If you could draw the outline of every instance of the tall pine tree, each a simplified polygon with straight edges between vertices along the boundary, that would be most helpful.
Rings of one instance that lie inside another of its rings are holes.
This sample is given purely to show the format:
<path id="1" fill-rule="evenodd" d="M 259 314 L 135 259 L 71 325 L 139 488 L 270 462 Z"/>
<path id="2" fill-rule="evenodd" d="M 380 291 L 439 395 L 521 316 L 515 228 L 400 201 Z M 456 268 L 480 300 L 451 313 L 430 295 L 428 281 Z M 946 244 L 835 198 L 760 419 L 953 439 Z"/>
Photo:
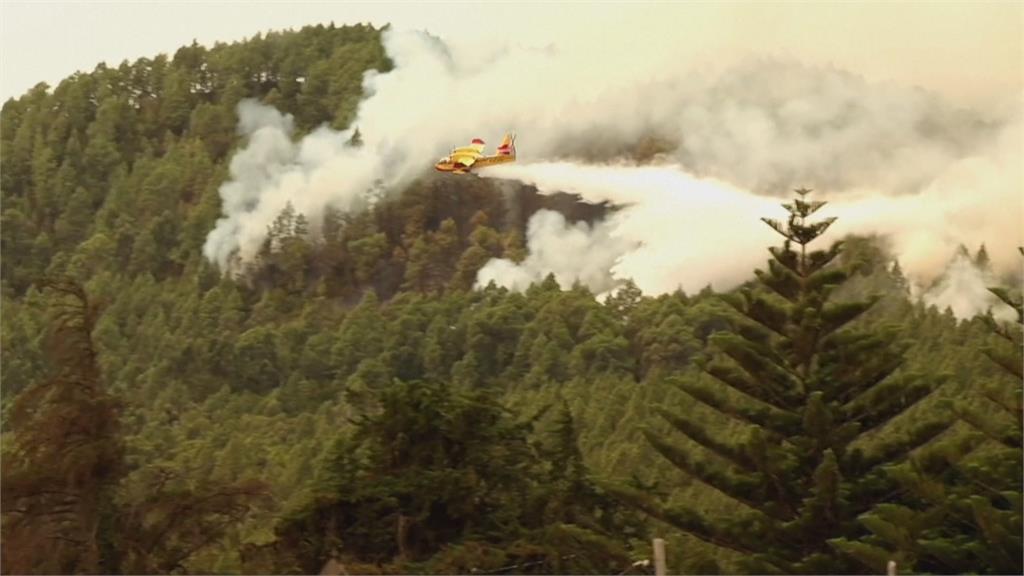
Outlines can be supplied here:
<path id="1" fill-rule="evenodd" d="M 835 219 L 809 220 L 825 203 L 806 199 L 810 190 L 800 189 L 792 202 L 783 205 L 789 213 L 788 221 L 763 220 L 785 239 L 783 246 L 772 248 L 767 271 L 757 270 L 758 284 L 742 289 L 726 300 L 739 313 L 732 330 L 718 332 L 709 339 L 715 354 L 700 364 L 709 379 L 676 381 L 684 393 L 716 415 L 722 425 L 710 427 L 697 419 L 697 411 L 659 413 L 686 440 L 682 442 L 647 431 L 648 442 L 680 470 L 735 501 L 735 512 L 724 518 L 698 513 L 693 506 L 662 506 L 636 492 L 626 496 L 662 520 L 710 544 L 742 553 L 742 569 L 763 573 L 854 573 L 867 568 L 842 551 L 844 539 L 856 539 L 864 531 L 856 517 L 890 495 L 893 483 L 884 474 L 882 466 L 902 458 L 949 427 L 946 421 L 923 422 L 896 434 L 886 425 L 934 391 L 935 385 L 897 373 L 902 361 L 901 348 L 890 331 L 864 332 L 848 325 L 877 301 L 836 302 L 829 296 L 849 275 L 835 260 L 842 246 L 838 242 L 825 250 L 809 250 L 808 245 L 822 235 Z M 729 435 L 721 432 L 738 425 L 747 432 Z"/>
<path id="2" fill-rule="evenodd" d="M 8 573 L 104 573 L 116 568 L 112 543 L 103 539 L 109 535 L 115 488 L 124 472 L 124 449 L 119 416 L 120 402 L 104 390 L 91 334 L 100 309 L 90 301 L 81 287 L 70 281 L 60 280 L 43 283 L 53 296 L 54 328 L 49 340 L 48 355 L 53 367 L 50 377 L 27 388 L 11 405 L 8 422 L 11 432 L 5 434 L 3 450 L 3 572 Z"/>
<path id="3" fill-rule="evenodd" d="M 865 514 L 860 521 L 874 533 L 858 550 L 861 555 L 879 557 L 884 554 L 899 559 L 904 568 L 933 573 L 1017 574 L 1024 572 L 1024 553 L 1021 482 L 1022 472 L 1022 376 L 1024 333 L 1024 308 L 1020 295 L 1003 288 L 989 288 L 990 292 L 1016 313 L 1015 323 L 1001 323 L 989 316 L 984 318 L 995 336 L 995 343 L 982 351 L 1001 371 L 996 381 L 975 386 L 974 393 L 958 409 L 959 417 L 978 433 L 976 438 L 966 437 L 928 458 L 915 459 L 906 465 L 895 467 L 890 472 L 914 499 L 905 505 L 889 504 Z"/>

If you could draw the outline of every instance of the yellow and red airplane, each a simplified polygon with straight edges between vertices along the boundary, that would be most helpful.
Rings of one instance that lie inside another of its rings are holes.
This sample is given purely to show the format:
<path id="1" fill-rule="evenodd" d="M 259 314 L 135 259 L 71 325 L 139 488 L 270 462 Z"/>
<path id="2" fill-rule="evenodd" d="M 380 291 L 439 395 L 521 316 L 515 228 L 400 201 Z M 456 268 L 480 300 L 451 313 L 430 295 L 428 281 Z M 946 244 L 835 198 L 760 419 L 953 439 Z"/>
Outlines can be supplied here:
<path id="1" fill-rule="evenodd" d="M 483 154 L 485 142 L 478 138 L 472 140 L 471 145 L 453 149 L 449 155 L 444 157 L 435 164 L 435 169 L 442 172 L 452 172 L 456 174 L 462 174 L 483 167 L 511 162 L 516 160 L 515 135 L 511 133 L 506 133 L 494 156 L 487 156 Z"/>

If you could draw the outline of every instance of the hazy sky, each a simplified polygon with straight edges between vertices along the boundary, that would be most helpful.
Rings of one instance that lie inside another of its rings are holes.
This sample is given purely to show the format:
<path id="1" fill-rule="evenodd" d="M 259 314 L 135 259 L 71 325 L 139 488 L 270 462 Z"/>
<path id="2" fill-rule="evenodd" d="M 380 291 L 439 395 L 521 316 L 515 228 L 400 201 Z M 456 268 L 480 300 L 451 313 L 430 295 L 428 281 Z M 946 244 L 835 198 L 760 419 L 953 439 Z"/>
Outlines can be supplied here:
<path id="1" fill-rule="evenodd" d="M 590 3 L 542 4 L 521 1 L 480 6 L 468 3 L 218 2 L 23 2 L 0 0 L 0 97 L 18 96 L 41 80 L 53 85 L 77 70 L 90 71 L 100 61 L 115 65 L 124 60 L 171 52 L 195 39 L 204 44 L 238 40 L 262 32 L 318 23 L 393 23 L 396 27 L 426 29 L 457 45 L 471 47 L 510 37 L 526 45 L 566 47 L 566 43 L 595 52 L 594 67 L 627 66 L 637 58 L 660 58 L 670 67 L 676 58 L 711 69 L 751 56 L 786 56 L 813 63 L 829 63 L 861 73 L 871 80 L 889 80 L 936 90 L 959 104 L 973 106 L 1019 101 L 1022 84 L 1024 3 L 918 2 L 897 5 L 861 2 L 717 3 L 600 4 Z M 626 44 L 612 45 L 604 42 L 609 27 L 633 29 L 637 33 Z"/>

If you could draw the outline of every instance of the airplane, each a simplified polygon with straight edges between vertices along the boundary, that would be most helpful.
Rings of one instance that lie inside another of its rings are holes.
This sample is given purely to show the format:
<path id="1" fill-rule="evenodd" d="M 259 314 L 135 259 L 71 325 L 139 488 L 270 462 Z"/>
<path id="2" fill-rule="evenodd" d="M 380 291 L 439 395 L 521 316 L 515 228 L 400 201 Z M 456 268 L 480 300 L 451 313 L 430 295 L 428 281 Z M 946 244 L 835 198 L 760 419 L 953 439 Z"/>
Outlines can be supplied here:
<path id="1" fill-rule="evenodd" d="M 485 142 L 478 138 L 472 140 L 471 145 L 464 147 L 454 148 L 449 155 L 442 158 L 435 164 L 435 170 L 443 172 L 452 172 L 456 174 L 464 174 L 470 171 L 483 167 L 511 162 L 516 160 L 515 135 L 511 133 L 506 133 L 498 147 L 495 155 L 487 156 L 483 154 Z"/>

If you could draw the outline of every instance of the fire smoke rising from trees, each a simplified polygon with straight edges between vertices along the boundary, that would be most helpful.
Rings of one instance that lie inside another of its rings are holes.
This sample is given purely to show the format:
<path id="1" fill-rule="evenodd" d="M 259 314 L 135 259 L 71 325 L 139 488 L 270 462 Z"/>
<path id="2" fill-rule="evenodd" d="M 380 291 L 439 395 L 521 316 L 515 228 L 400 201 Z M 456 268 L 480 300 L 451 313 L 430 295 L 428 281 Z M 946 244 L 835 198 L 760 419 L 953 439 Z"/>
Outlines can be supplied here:
<path id="1" fill-rule="evenodd" d="M 317 130 L 295 143 L 289 117 L 252 102 L 239 105 L 240 129 L 250 140 L 231 162 L 231 180 L 221 188 L 224 215 L 207 239 L 204 254 L 227 270 L 253 258 L 269 225 L 289 201 L 315 225 L 326 206 L 352 211 L 364 208 L 368 191 L 398 192 L 455 143 L 513 128 L 520 132 L 520 165 L 491 168 L 485 175 L 533 184 L 542 192 L 571 191 L 587 201 L 610 201 L 622 207 L 592 227 L 569 224 L 549 213 L 539 212 L 529 226 L 529 258 L 520 265 L 494 260 L 483 269 L 478 279 L 516 287 L 551 272 L 565 284 L 577 280 L 600 292 L 631 276 L 645 292 L 732 287 L 763 261 L 770 239 L 756 219 L 778 213 L 777 197 L 800 185 L 818 189 L 838 220 L 835 232 L 885 235 L 911 280 L 927 285 L 940 277 L 957 246 L 986 244 L 996 272 L 1004 273 L 1018 266 L 1014 247 L 1022 243 L 1021 124 L 1016 115 L 956 109 L 926 91 L 890 84 L 873 84 L 850 72 L 776 60 L 749 60 L 718 75 L 697 75 L 683 58 L 670 68 L 658 59 L 637 58 L 635 66 L 596 69 L 586 61 L 595 55 L 570 43 L 541 50 L 499 44 L 481 54 L 450 50 L 444 42 L 423 32 L 388 31 L 384 35 L 386 49 L 396 68 L 387 73 L 368 72 L 356 120 L 364 145 L 349 146 L 352 131 Z M 573 258 L 558 258 L 567 241 L 572 243 Z"/>

